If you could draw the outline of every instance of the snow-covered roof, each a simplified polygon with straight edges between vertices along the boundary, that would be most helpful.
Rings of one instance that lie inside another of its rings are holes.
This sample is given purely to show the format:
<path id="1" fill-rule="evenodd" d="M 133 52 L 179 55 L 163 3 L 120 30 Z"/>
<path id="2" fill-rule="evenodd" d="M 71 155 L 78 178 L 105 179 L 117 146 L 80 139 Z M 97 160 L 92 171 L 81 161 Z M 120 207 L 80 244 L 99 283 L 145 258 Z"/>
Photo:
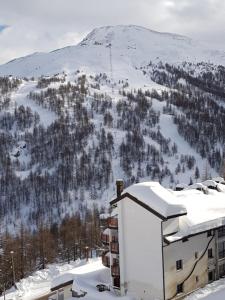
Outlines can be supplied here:
<path id="1" fill-rule="evenodd" d="M 181 239 L 186 236 L 209 230 L 215 228 L 225 225 L 225 189 L 221 192 L 214 190 L 209 190 L 207 195 L 200 191 L 193 189 L 187 189 L 179 192 L 175 191 L 173 192 L 175 196 L 178 203 L 185 206 L 187 211 L 187 215 L 179 217 L 179 231 L 175 234 L 165 238 L 170 242 Z"/>
<path id="2" fill-rule="evenodd" d="M 179 216 L 179 231 L 171 236 L 167 236 L 166 239 L 170 242 L 178 240 L 184 237 L 205 231 L 225 225 L 225 185 L 217 183 L 217 190 L 208 189 L 206 188 L 207 184 L 211 184 L 215 181 L 206 181 L 204 182 L 193 185 L 196 187 L 203 187 L 207 189 L 206 194 L 199 190 L 187 188 L 181 191 L 172 191 L 163 187 L 157 182 L 145 182 L 132 185 L 123 191 L 122 197 L 128 194 L 134 197 L 150 209 L 167 218 Z"/>
<path id="3" fill-rule="evenodd" d="M 187 184 L 183 183 L 178 183 L 176 186 L 176 188 L 186 188 L 189 186 Z"/>
<path id="4" fill-rule="evenodd" d="M 207 180 L 203 182 L 202 183 L 202 184 L 208 187 L 217 187 L 217 182 L 216 182 L 213 180 Z"/>
<path id="5" fill-rule="evenodd" d="M 225 180 L 221 177 L 215 177 L 213 178 L 212 179 L 212 180 L 218 183 L 225 183 Z"/>
<path id="6" fill-rule="evenodd" d="M 103 214 L 99 214 L 101 215 L 99 216 L 101 220 L 107 220 L 108 218 L 109 216 L 110 218 L 110 214 L 108 213 L 101 213 Z"/>
<path id="7" fill-rule="evenodd" d="M 124 190 L 123 194 L 128 193 L 133 196 L 153 210 L 159 214 L 166 218 L 176 215 L 181 215 L 186 213 L 186 209 L 184 205 L 176 202 L 176 198 L 171 191 L 168 190 L 163 187 L 157 182 L 144 182 L 132 185 Z"/>
<path id="8" fill-rule="evenodd" d="M 208 190 L 207 186 L 201 183 L 195 183 L 193 184 L 189 186 L 188 185 L 186 189 L 198 189 L 206 191 L 208 191 Z"/>

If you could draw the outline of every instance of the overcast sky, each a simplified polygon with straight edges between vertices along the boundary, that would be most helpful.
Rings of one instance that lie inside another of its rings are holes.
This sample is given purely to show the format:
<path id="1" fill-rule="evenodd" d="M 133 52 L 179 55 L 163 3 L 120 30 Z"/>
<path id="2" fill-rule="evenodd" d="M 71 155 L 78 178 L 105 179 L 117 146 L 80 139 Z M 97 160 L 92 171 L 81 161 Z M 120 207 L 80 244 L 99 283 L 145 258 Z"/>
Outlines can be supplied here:
<path id="1" fill-rule="evenodd" d="M 140 25 L 154 30 L 168 32 L 183 34 L 192 38 L 201 40 L 216 44 L 217 47 L 225 49 L 225 0 L 33 0 L 0 0 L 0 64 L 14 58 L 29 54 L 38 51 L 48 51 L 69 45 L 77 44 L 89 31 L 96 27 L 108 25 L 125 24 L 131 24 Z"/>

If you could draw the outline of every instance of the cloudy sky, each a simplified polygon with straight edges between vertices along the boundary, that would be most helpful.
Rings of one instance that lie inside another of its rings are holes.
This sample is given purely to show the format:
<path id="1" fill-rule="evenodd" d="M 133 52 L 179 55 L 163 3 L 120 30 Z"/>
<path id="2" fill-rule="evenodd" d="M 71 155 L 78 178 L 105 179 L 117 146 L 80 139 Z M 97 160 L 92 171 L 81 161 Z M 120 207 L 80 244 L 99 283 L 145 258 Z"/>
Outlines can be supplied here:
<path id="1" fill-rule="evenodd" d="M 132 24 L 144 26 L 159 31 L 179 33 L 193 38 L 216 44 L 217 47 L 225 49 L 225 0 L 38 0 L 34 1 L 30 0 L 0 0 L 0 64 L 12 59 L 38 51 L 48 51 L 69 45 L 75 44 L 81 40 L 89 31 L 96 27 L 108 25 L 125 24 Z"/>

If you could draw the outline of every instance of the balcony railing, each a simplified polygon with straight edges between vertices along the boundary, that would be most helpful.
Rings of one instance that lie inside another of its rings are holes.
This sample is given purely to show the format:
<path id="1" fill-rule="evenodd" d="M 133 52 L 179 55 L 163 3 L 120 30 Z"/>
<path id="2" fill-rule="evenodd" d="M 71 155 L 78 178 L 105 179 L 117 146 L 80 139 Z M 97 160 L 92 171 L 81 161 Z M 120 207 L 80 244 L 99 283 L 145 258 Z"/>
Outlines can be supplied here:
<path id="1" fill-rule="evenodd" d="M 110 245 L 110 249 L 112 253 L 119 254 L 119 243 L 117 242 L 111 242 Z"/>
<path id="2" fill-rule="evenodd" d="M 110 267 L 110 257 L 109 257 L 104 254 L 102 256 L 102 264 L 106 267 Z"/>
<path id="3" fill-rule="evenodd" d="M 111 266 L 111 274 L 113 277 L 117 277 L 120 276 L 120 270 L 119 265 L 115 265 Z"/>
<path id="4" fill-rule="evenodd" d="M 107 244 L 108 246 L 109 242 L 109 235 L 107 234 L 101 233 L 101 239 L 102 243 Z"/>
<path id="5" fill-rule="evenodd" d="M 109 217 L 108 220 L 108 227 L 111 229 L 118 229 L 118 219 L 114 217 Z"/>

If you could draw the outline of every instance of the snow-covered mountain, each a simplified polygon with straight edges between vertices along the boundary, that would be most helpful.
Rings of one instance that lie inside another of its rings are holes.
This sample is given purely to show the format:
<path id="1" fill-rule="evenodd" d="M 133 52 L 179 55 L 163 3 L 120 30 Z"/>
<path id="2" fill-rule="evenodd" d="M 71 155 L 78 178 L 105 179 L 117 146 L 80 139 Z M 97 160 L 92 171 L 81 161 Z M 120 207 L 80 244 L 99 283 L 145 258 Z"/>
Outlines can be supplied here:
<path id="1" fill-rule="evenodd" d="M 138 26 L 111 26 L 95 29 L 78 45 L 56 50 L 49 53 L 36 53 L 10 62 L 0 66 L 0 76 L 12 75 L 12 77 L 0 77 L 0 212 L 3 228 L 7 227 L 13 231 L 17 229 L 17 223 L 23 219 L 24 224 L 36 226 L 38 220 L 50 224 L 61 221 L 64 217 L 86 209 L 96 204 L 103 205 L 113 196 L 115 178 L 123 178 L 126 185 L 142 180 L 156 180 L 168 187 L 174 188 L 177 183 L 189 183 L 221 173 L 225 152 L 224 146 L 225 100 L 225 52 L 205 47 L 200 43 L 179 35 L 155 32 Z"/>
<path id="2" fill-rule="evenodd" d="M 81 42 L 77 45 L 60 49 L 47 53 L 37 53 L 24 57 L 16 59 L 0 66 L 0 75 L 26 76 L 28 77 L 45 75 L 52 75 L 63 71 L 67 72 L 72 72 L 78 69 L 90 73 L 99 73 L 101 72 L 110 73 L 109 47 L 111 47 L 113 70 L 113 75 L 117 78 L 131 78 L 135 77 L 134 70 L 146 65 L 151 61 L 155 63 L 160 61 L 173 64 L 178 64 L 184 61 L 194 63 L 203 61 L 218 64 L 225 65 L 225 51 L 221 51 L 208 47 L 201 43 L 186 37 L 174 34 L 156 32 L 139 26 L 120 26 L 109 26 L 95 29 Z"/>

